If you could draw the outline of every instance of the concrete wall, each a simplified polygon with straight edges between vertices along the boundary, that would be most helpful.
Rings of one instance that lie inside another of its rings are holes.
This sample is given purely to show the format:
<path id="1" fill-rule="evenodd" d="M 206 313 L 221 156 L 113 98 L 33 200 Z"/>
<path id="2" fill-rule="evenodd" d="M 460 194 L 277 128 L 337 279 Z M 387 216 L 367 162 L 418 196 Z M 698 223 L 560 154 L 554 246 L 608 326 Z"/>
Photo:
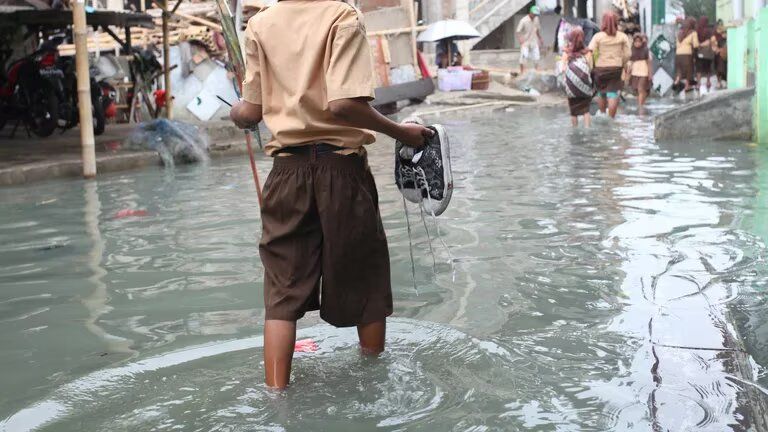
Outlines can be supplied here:
<path id="1" fill-rule="evenodd" d="M 521 10 L 521 13 L 515 14 L 480 42 L 475 45 L 475 50 L 496 50 L 519 49 L 519 45 L 516 38 L 516 29 L 519 22 L 526 14 Z M 540 15 L 541 33 L 545 46 L 552 47 L 554 42 L 556 27 L 560 20 L 560 16 L 553 14 Z"/>
<path id="2" fill-rule="evenodd" d="M 483 67 L 501 69 L 513 69 L 518 67 L 519 63 L 519 50 L 474 50 L 472 53 L 472 65 L 476 67 Z"/>
<path id="3" fill-rule="evenodd" d="M 712 94 L 700 101 L 686 105 L 655 117 L 655 138 L 661 140 L 680 140 L 705 139 L 724 140 L 728 139 L 743 140 L 751 140 L 753 130 L 753 97 L 755 93 L 754 87 L 745 89 L 728 90 Z"/>

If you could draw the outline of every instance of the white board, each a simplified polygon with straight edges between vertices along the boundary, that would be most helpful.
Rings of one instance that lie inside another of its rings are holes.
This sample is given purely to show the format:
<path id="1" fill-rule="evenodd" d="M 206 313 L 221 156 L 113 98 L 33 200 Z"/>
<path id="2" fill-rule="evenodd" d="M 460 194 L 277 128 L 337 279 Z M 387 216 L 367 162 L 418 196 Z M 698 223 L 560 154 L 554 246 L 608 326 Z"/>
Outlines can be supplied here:
<path id="1" fill-rule="evenodd" d="M 207 121 L 212 118 L 221 106 L 221 103 L 216 96 L 211 94 L 208 90 L 204 89 L 187 104 L 186 108 L 196 116 L 200 121 Z"/>
<path id="2" fill-rule="evenodd" d="M 662 96 L 664 96 L 671 88 L 674 83 L 673 78 L 663 68 L 659 68 L 653 76 L 653 90 Z"/>

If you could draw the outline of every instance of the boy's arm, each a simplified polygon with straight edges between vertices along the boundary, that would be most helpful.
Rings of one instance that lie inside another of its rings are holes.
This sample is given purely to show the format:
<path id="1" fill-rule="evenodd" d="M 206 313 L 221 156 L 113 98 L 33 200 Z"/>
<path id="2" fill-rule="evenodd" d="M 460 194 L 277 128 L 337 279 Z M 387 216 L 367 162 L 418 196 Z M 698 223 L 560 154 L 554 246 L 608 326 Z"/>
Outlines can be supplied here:
<path id="1" fill-rule="evenodd" d="M 245 129 L 253 129 L 262 119 L 262 97 L 259 49 L 255 34 L 256 16 L 248 22 L 245 32 L 245 41 L 244 45 L 245 51 L 246 69 L 242 84 L 242 100 L 234 104 L 230 112 L 230 119 L 239 127 Z"/>
<path id="2" fill-rule="evenodd" d="M 374 130 L 389 136 L 411 147 L 422 147 L 425 143 L 425 138 L 433 135 L 433 131 L 421 125 L 415 124 L 399 124 L 387 118 L 371 107 L 365 98 L 351 98 L 347 99 L 339 99 L 329 102 L 329 109 L 339 120 L 352 127 Z"/>
<path id="3" fill-rule="evenodd" d="M 262 119 L 262 105 L 258 104 L 254 104 L 243 100 L 234 104 L 230 112 L 230 118 L 239 128 L 246 129 L 253 129 Z"/>

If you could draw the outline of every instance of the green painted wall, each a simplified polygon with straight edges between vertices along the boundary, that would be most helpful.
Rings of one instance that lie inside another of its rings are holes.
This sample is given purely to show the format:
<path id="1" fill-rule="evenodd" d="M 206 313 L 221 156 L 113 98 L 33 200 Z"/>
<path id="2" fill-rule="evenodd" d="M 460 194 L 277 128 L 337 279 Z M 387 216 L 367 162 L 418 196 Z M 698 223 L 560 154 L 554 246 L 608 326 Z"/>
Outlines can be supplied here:
<path id="1" fill-rule="evenodd" d="M 759 13 L 756 19 L 757 23 L 756 28 L 756 43 L 757 51 L 755 55 L 756 60 L 755 65 L 756 86 L 755 105 L 755 132 L 756 140 L 761 144 L 768 144 L 768 8 L 763 8 Z"/>
<path id="2" fill-rule="evenodd" d="M 745 88 L 747 84 L 747 30 L 746 26 L 741 26 L 728 29 L 728 79 L 727 83 L 729 89 L 734 89 Z"/>
<path id="3" fill-rule="evenodd" d="M 755 55 L 757 39 L 756 36 L 756 20 L 751 19 L 746 22 L 746 30 L 747 52 L 747 60 L 746 58 L 748 72 L 754 72 L 755 68 Z"/>

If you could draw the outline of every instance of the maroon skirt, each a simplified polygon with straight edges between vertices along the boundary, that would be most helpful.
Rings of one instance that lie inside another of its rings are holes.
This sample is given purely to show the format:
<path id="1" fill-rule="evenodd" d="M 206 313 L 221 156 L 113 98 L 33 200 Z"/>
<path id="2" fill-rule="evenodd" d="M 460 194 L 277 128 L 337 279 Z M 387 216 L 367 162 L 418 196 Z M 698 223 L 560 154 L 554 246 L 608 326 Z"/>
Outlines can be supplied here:
<path id="1" fill-rule="evenodd" d="M 594 81 L 596 90 L 601 93 L 616 92 L 623 90 L 624 82 L 622 79 L 622 75 L 623 67 L 596 67 L 593 72 Z"/>
<path id="2" fill-rule="evenodd" d="M 678 54 L 675 58 L 675 64 L 676 76 L 678 76 L 682 79 L 689 81 L 693 81 L 694 77 L 694 60 L 693 55 L 687 54 Z"/>
<path id="3" fill-rule="evenodd" d="M 568 98 L 568 103 L 571 116 L 576 117 L 584 115 L 588 113 L 592 99 L 591 97 L 584 97 L 582 98 Z"/>
<path id="4" fill-rule="evenodd" d="M 649 77 L 631 76 L 630 81 L 630 85 L 634 90 L 638 92 L 642 90 L 648 92 L 650 89 L 650 81 Z"/>

